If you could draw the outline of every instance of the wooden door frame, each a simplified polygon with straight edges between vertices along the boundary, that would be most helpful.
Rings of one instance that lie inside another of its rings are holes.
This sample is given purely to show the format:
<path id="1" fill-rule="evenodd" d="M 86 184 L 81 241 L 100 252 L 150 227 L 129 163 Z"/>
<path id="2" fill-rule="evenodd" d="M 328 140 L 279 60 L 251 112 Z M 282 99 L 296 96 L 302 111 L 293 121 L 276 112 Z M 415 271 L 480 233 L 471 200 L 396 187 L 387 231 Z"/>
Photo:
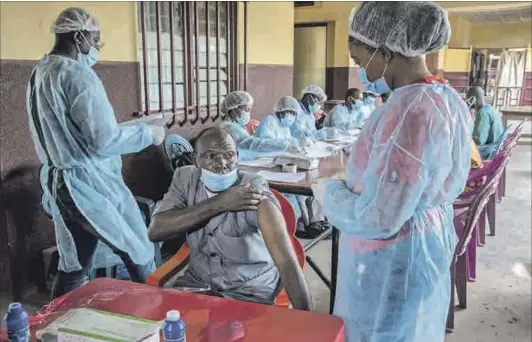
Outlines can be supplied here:
<path id="1" fill-rule="evenodd" d="M 310 22 L 308 23 L 295 23 L 294 26 L 294 32 L 296 28 L 304 28 L 321 27 L 325 27 L 326 31 L 325 53 L 325 85 L 329 84 L 327 83 L 328 74 L 327 72 L 329 56 L 328 51 L 327 39 L 329 32 L 328 22 Z M 327 93 L 327 89 L 322 89 L 324 90 L 326 94 Z M 295 31 L 294 34 L 295 36 Z"/>

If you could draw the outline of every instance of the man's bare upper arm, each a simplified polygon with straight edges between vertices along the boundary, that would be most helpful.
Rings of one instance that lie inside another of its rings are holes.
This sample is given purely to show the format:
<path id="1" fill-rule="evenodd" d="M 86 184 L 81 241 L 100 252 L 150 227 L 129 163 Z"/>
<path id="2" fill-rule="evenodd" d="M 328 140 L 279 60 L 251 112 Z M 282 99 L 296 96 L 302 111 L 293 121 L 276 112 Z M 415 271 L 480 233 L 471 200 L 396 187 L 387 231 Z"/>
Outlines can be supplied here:
<path id="1" fill-rule="evenodd" d="M 293 249 L 291 241 L 287 231 L 285 220 L 280 209 L 270 200 L 265 199 L 260 202 L 258 213 L 258 223 L 267 247 L 274 261 L 278 266 L 287 262 L 290 257 L 297 261 L 297 258 Z"/>

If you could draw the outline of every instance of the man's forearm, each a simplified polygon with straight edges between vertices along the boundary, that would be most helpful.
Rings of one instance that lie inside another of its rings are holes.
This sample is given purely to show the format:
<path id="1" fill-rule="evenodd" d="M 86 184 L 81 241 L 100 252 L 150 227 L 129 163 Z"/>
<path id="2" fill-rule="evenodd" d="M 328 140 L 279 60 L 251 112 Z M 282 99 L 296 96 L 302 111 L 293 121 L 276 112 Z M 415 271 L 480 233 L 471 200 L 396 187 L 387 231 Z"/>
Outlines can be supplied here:
<path id="1" fill-rule="evenodd" d="M 282 283 L 287 292 L 291 302 L 296 309 L 307 310 L 311 310 L 311 301 L 309 291 L 302 270 L 299 265 L 297 257 L 286 229 L 286 225 L 280 211 L 271 201 L 263 200 L 259 208 L 258 216 L 260 228 L 265 242 L 269 252 L 280 273 Z"/>
<path id="2" fill-rule="evenodd" d="M 312 310 L 312 303 L 309 290 L 306 281 L 302 272 L 298 265 L 293 265 L 296 267 L 282 267 L 279 269 L 282 283 L 289 297 L 290 301 L 295 309 L 308 311 Z"/>
<path id="3" fill-rule="evenodd" d="M 153 218 L 149 228 L 149 236 L 150 240 L 155 242 L 168 240 L 169 239 L 180 235 L 188 231 L 196 228 L 207 221 L 225 211 L 220 204 L 215 198 L 211 198 L 194 206 L 183 209 L 175 209 L 155 215 Z"/>

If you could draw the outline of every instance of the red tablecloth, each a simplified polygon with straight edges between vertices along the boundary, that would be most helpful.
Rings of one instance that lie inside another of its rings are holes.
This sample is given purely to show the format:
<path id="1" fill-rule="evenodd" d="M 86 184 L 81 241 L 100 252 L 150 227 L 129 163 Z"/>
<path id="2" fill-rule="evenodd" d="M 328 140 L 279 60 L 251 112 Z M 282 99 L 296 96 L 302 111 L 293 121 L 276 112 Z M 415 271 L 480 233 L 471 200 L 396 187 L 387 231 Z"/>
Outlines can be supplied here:
<path id="1" fill-rule="evenodd" d="M 343 321 L 334 316 L 262 305 L 184 292 L 106 278 L 101 278 L 91 282 L 61 298 L 31 317 L 31 321 L 35 326 L 31 329 L 33 333 L 49 324 L 53 318 L 58 317 L 68 309 L 86 307 L 153 320 L 163 320 L 168 310 L 179 310 L 186 325 L 188 342 L 227 342 L 231 341 L 254 342 L 340 342 L 345 340 Z M 235 327 L 239 327 L 239 338 L 229 332 Z"/>

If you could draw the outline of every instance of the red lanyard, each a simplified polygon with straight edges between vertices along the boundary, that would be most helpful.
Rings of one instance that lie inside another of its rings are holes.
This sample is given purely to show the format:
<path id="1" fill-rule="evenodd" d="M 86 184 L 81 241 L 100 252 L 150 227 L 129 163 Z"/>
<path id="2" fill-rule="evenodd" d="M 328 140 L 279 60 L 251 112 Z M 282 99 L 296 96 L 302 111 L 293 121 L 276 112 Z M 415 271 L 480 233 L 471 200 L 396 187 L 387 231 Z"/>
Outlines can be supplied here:
<path id="1" fill-rule="evenodd" d="M 415 81 L 414 83 L 422 83 L 431 84 L 435 82 L 440 82 L 438 83 L 446 84 L 447 83 L 445 79 L 443 77 L 435 75 L 430 75 L 432 76 L 428 76 Z"/>

